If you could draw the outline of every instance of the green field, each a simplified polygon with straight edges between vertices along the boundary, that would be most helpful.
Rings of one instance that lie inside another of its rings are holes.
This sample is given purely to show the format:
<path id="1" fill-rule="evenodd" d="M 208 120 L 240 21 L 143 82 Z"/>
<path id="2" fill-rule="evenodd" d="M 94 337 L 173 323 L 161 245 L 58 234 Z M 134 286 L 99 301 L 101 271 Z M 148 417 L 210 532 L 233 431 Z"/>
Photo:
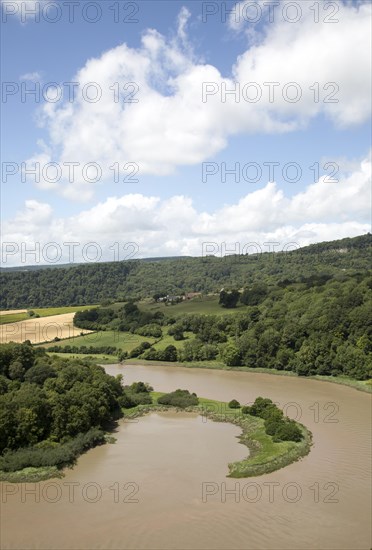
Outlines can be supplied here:
<path id="1" fill-rule="evenodd" d="M 98 332 L 92 333 L 63 340 L 41 345 L 46 349 L 56 345 L 60 347 L 64 347 L 68 345 L 81 346 L 91 346 L 95 347 L 108 346 L 119 348 L 123 351 L 130 351 L 136 347 L 142 342 L 147 341 L 151 343 L 155 340 L 149 337 L 144 337 L 139 335 L 126 332 L 110 331 L 100 331 Z"/>
<path id="2" fill-rule="evenodd" d="M 90 305 L 85 306 L 74 306 L 54 308 L 33 308 L 32 311 L 42 317 L 52 316 L 57 315 L 80 311 L 92 308 L 98 306 Z M 17 322 L 26 320 L 31 319 L 35 319 L 35 317 L 31 317 L 26 313 L 17 313 L 13 314 L 6 314 L 0 315 L 0 324 L 5 324 Z"/>
<path id="3" fill-rule="evenodd" d="M 123 351 L 129 352 L 143 342 L 148 341 L 157 350 L 163 350 L 170 345 L 174 345 L 177 349 L 182 348 L 186 340 L 178 341 L 174 340 L 173 336 L 167 334 L 169 327 L 163 327 L 163 336 L 161 340 L 150 337 L 146 337 L 127 332 L 111 331 L 100 331 L 55 342 L 50 342 L 46 344 L 40 344 L 47 349 L 53 346 L 65 347 L 70 345 L 77 346 L 91 346 L 95 347 L 108 346 L 119 348 Z M 192 339 L 196 336 L 192 333 L 185 332 L 185 337 Z M 71 354 L 62 354 L 67 357 Z M 111 359 L 116 359 L 113 355 Z"/>
<path id="4" fill-rule="evenodd" d="M 176 341 L 172 335 L 168 335 L 169 326 L 162 327 L 163 335 L 162 339 L 154 344 L 154 349 L 159 351 L 164 350 L 167 346 L 172 345 L 178 349 L 183 348 L 184 344 L 187 340 L 195 339 L 195 335 L 190 332 L 184 332 L 185 339 L 183 340 Z M 147 340 L 150 341 L 150 339 Z"/>
<path id="5" fill-rule="evenodd" d="M 63 314 L 68 313 L 90 309 L 94 307 L 99 307 L 96 305 L 85 305 L 81 306 L 73 306 L 53 308 L 49 308 L 33 309 L 34 312 L 40 315 L 40 317 Z"/>
<path id="6" fill-rule="evenodd" d="M 26 320 L 30 318 L 27 313 L 16 313 L 14 314 L 1 314 L 0 317 L 0 325 L 5 324 L 23 321 Z"/>
<path id="7" fill-rule="evenodd" d="M 231 309 L 222 308 L 219 304 L 219 298 L 216 296 L 208 296 L 200 298 L 195 298 L 191 300 L 184 301 L 177 304 L 167 306 L 163 303 L 150 303 L 146 301 L 141 302 L 138 304 L 141 310 L 153 312 L 162 311 L 167 316 L 172 316 L 177 317 L 186 314 L 201 314 L 218 315 L 233 314 L 239 312 L 243 312 L 247 310 L 247 306 L 239 304 L 237 308 Z"/>

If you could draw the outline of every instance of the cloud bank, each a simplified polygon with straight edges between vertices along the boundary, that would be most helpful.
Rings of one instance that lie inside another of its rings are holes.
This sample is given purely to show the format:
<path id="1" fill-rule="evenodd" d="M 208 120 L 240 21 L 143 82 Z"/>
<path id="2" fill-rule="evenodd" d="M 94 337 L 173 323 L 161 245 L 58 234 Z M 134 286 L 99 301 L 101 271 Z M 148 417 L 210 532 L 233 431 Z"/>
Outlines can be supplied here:
<path id="1" fill-rule="evenodd" d="M 26 201 L 24 208 L 14 219 L 3 224 L 3 267 L 25 263 L 37 263 L 32 255 L 22 256 L 22 251 L 35 249 L 37 242 L 41 248 L 52 242 L 56 243 L 64 253 L 58 261 L 64 262 L 72 260 L 69 250 L 63 243 L 77 243 L 73 261 L 89 260 L 96 257 L 83 254 L 83 248 L 89 243 L 96 243 L 101 249 L 101 260 L 126 259 L 133 251 L 133 247 L 128 247 L 128 243 L 135 243 L 136 257 L 147 257 L 181 255 L 201 256 L 205 250 L 205 243 L 215 243 L 214 253 L 223 255 L 226 250 L 242 251 L 245 245 L 256 241 L 266 252 L 265 243 L 279 243 L 270 249 L 281 250 L 290 242 L 300 246 L 321 241 L 359 235 L 370 231 L 371 177 L 371 158 L 365 158 L 358 169 L 336 183 L 330 183 L 324 178 L 288 199 L 273 181 L 261 188 L 248 194 L 234 204 L 227 205 L 211 213 L 199 211 L 191 198 L 183 195 L 162 199 L 156 196 L 145 196 L 141 194 L 131 194 L 109 198 L 90 209 L 82 211 L 76 215 L 64 218 L 56 217 L 50 205 L 33 200 Z M 49 263 L 48 257 L 54 258 L 52 249 L 41 257 L 40 263 Z"/>

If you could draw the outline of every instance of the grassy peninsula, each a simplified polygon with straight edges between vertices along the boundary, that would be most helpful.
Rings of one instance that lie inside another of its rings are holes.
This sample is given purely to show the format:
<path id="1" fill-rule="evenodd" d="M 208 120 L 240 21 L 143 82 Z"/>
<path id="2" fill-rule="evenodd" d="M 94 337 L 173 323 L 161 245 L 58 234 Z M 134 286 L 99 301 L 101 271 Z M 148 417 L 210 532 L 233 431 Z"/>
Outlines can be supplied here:
<path id="1" fill-rule="evenodd" d="M 217 422 L 229 422 L 241 428 L 242 432 L 239 438 L 240 442 L 249 448 L 249 455 L 244 460 L 228 464 L 229 473 L 227 477 L 240 478 L 258 476 L 278 470 L 300 459 L 309 453 L 312 443 L 312 434 L 307 428 L 298 422 L 294 423 L 301 433 L 301 438 L 297 441 L 275 441 L 273 436 L 267 433 L 265 425 L 266 420 L 259 416 L 251 414 L 247 411 L 248 407 L 242 407 L 230 408 L 228 403 L 199 397 L 199 404 L 186 407 L 181 407 L 160 404 L 158 399 L 168 394 L 157 392 L 151 392 L 153 402 L 149 404 L 140 404 L 125 410 L 125 418 L 135 418 L 155 411 L 180 410 L 197 413 Z M 266 405 L 274 411 L 279 410 L 266 399 Z"/>

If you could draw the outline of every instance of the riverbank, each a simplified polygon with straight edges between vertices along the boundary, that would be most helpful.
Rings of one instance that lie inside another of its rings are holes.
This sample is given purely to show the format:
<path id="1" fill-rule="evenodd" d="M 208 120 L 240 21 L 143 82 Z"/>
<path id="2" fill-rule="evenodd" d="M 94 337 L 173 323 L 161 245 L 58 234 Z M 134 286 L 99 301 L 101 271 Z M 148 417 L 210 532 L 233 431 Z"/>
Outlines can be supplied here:
<path id="1" fill-rule="evenodd" d="M 0 481 L 7 481 L 13 483 L 31 483 L 54 478 L 60 478 L 64 476 L 64 471 L 67 468 L 73 468 L 78 458 L 90 449 L 102 444 L 115 442 L 115 438 L 96 427 L 92 427 L 86 433 L 80 434 L 64 443 L 53 443 L 46 441 L 41 442 L 32 447 L 25 448 L 5 454 L 0 457 L 3 469 L 0 469 Z"/>
<path id="2" fill-rule="evenodd" d="M 330 382 L 336 384 L 343 385 L 368 393 L 372 393 L 372 379 L 364 381 L 355 380 L 347 377 L 335 376 L 327 376 L 317 375 L 305 377 L 299 377 L 294 371 L 285 371 L 274 369 L 264 368 L 234 367 L 230 367 L 216 361 L 206 362 L 183 362 L 150 361 L 131 358 L 122 362 L 114 361 L 110 364 L 120 364 L 124 365 L 159 366 L 180 367 L 189 368 L 199 368 L 215 370 L 220 370 L 255 373 L 262 373 L 277 376 L 283 376 L 316 380 L 326 382 Z"/>
<path id="3" fill-rule="evenodd" d="M 133 358 L 123 361 L 119 361 L 118 357 L 102 354 L 92 355 L 88 355 L 73 353 L 65 353 L 51 352 L 47 355 L 55 355 L 66 358 L 74 358 L 89 359 L 100 365 L 108 365 L 113 364 L 151 366 L 169 366 L 174 367 L 197 368 L 243 372 L 271 374 L 270 375 L 293 377 L 300 378 L 294 371 L 286 371 L 275 369 L 264 368 L 234 367 L 230 367 L 216 361 L 204 362 L 172 362 L 144 360 Z M 302 377 L 302 378 L 315 380 L 348 386 L 362 392 L 372 393 L 372 379 L 365 381 L 361 381 L 349 378 L 350 377 L 313 375 L 314 376 Z"/>

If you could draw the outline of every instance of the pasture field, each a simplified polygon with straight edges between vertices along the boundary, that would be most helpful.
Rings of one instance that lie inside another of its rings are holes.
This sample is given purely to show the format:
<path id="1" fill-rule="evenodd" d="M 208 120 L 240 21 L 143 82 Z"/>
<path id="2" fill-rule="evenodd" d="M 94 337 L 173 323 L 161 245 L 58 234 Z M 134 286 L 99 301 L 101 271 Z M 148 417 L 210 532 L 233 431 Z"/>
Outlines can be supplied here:
<path id="1" fill-rule="evenodd" d="M 31 309 L 42 317 L 62 314 L 80 311 L 90 309 L 94 307 L 99 307 L 96 305 L 84 305 L 80 306 L 72 306 L 52 308 L 41 308 Z"/>
<path id="2" fill-rule="evenodd" d="M 186 300 L 173 305 L 165 305 L 165 303 L 149 301 L 149 299 L 137 302 L 138 307 L 143 311 L 154 313 L 160 311 L 168 317 L 178 317 L 185 314 L 223 315 L 244 312 L 248 308 L 245 305 L 238 303 L 237 307 L 232 309 L 222 308 L 219 304 L 219 297 L 215 295 L 211 296 L 196 297 L 190 300 Z M 122 307 L 126 302 L 116 302 L 106 307 L 116 310 Z M 90 306 L 82 306 L 78 308 L 71 308 L 75 311 L 93 308 L 98 306 L 92 305 Z M 42 310 L 34 309 L 35 313 Z M 57 308 L 67 310 L 70 308 Z M 101 306 L 104 308 L 107 306 Z"/>
<path id="3" fill-rule="evenodd" d="M 13 312 L 8 314 L 6 313 L 1 312 L 0 317 L 0 325 L 8 324 L 26 320 L 30 318 L 26 312 L 13 313 Z"/>
<path id="4" fill-rule="evenodd" d="M 148 311 L 154 313 L 158 311 L 163 312 L 166 316 L 173 317 L 178 317 L 185 314 L 195 314 L 218 315 L 235 314 L 238 312 L 244 312 L 248 307 L 239 303 L 236 308 L 232 309 L 222 308 L 219 304 L 219 298 L 216 296 L 206 296 L 201 298 L 195 298 L 172 305 L 166 305 L 163 303 L 150 303 L 146 301 L 141 302 L 138 304 L 140 309 L 144 311 Z"/>
<path id="5" fill-rule="evenodd" d="M 14 342 L 21 343 L 28 339 L 33 344 L 37 344 L 54 340 L 57 337 L 62 339 L 69 338 L 85 333 L 92 332 L 87 330 L 74 327 L 73 322 L 75 311 L 74 312 L 48 316 L 47 317 L 33 318 L 12 323 L 0 325 L 0 343 Z"/>
<path id="6" fill-rule="evenodd" d="M 169 327 L 163 327 L 163 336 L 159 341 L 154 344 L 154 349 L 159 351 L 164 350 L 167 346 L 172 345 L 178 349 L 182 348 L 187 340 L 195 339 L 195 335 L 190 332 L 184 332 L 185 339 L 180 341 L 176 341 L 173 336 L 167 334 Z"/>
<path id="7" fill-rule="evenodd" d="M 148 337 L 145 337 L 127 332 L 109 331 L 104 331 L 90 332 L 82 336 L 80 334 L 81 329 L 75 329 L 78 331 L 76 335 L 65 340 L 56 342 L 50 342 L 42 346 L 47 350 L 51 347 L 57 345 L 60 347 L 73 346 L 91 346 L 96 347 L 111 346 L 119 348 L 123 351 L 130 351 L 136 347 L 142 342 L 146 341 L 153 343 L 156 339 Z"/>

